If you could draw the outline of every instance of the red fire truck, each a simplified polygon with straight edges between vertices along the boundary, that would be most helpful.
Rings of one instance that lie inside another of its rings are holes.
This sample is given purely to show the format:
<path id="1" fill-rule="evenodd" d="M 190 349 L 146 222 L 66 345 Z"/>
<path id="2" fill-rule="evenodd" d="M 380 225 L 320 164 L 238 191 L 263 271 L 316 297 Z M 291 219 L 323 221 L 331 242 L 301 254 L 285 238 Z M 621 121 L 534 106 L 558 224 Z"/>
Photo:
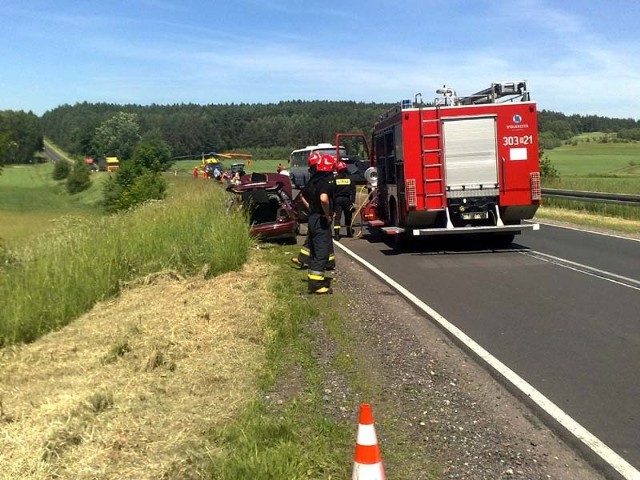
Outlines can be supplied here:
<path id="1" fill-rule="evenodd" d="M 536 103 L 531 101 L 524 81 L 496 83 L 470 96 L 458 97 L 453 89 L 445 87 L 437 90 L 439 96 L 430 107 L 424 104 L 419 93 L 412 102 L 407 99 L 380 116 L 374 127 L 371 164 L 376 170 L 368 175 L 375 183 L 373 201 L 363 209 L 362 216 L 370 227 L 381 228 L 384 233 L 401 236 L 490 233 L 500 244 L 510 244 L 523 229 L 540 229 L 538 224 L 521 222 L 533 218 L 541 200 Z M 338 148 L 343 134 L 337 134 L 336 144 Z"/>

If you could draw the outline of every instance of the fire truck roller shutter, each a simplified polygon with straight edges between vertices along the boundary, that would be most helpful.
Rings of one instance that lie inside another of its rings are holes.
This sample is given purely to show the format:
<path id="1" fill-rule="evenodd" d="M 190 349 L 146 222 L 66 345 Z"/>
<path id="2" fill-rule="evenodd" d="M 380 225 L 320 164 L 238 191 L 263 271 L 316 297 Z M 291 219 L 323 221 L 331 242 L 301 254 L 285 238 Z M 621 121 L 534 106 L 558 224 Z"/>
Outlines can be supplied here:
<path id="1" fill-rule="evenodd" d="M 478 195 L 485 196 L 488 189 L 496 189 L 498 185 L 498 170 L 496 136 L 496 121 L 494 116 L 481 117 L 454 119 L 446 119 L 443 123 L 446 182 L 447 190 L 453 192 L 464 189 L 467 196 L 471 196 L 469 190 L 485 190 Z"/>

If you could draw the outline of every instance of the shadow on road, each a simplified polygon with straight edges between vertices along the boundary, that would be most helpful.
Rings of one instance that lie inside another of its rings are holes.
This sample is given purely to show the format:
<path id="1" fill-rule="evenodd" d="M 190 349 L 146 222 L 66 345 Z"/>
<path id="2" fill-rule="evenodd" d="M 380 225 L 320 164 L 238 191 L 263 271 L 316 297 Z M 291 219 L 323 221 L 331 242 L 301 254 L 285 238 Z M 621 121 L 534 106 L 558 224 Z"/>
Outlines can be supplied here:
<path id="1" fill-rule="evenodd" d="M 389 248 L 380 250 L 384 255 L 434 255 L 457 254 L 502 253 L 506 253 L 518 251 L 526 251 L 530 249 L 526 246 L 515 243 L 502 244 L 489 236 L 485 235 L 454 235 L 456 236 L 412 237 L 405 237 L 400 241 L 392 236 L 381 237 L 380 241 Z"/>

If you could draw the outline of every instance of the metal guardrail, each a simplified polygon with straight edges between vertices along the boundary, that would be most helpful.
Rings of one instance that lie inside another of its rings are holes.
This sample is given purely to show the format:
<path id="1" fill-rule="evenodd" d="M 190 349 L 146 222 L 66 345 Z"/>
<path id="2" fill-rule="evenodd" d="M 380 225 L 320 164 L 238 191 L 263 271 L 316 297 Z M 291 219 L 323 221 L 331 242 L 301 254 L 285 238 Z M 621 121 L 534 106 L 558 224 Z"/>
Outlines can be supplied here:
<path id="1" fill-rule="evenodd" d="M 543 197 L 552 198 L 561 198 L 589 202 L 597 202 L 622 205 L 636 206 L 640 206 L 640 195 L 627 194 L 609 193 L 582 191 L 578 191 L 542 188 Z"/>

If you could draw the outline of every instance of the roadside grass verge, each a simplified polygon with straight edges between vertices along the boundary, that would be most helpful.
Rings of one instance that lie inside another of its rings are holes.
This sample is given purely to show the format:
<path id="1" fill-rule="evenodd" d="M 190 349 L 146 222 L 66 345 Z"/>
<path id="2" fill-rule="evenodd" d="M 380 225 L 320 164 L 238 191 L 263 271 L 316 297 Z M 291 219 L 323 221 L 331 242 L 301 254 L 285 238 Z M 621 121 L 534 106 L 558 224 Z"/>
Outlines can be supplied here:
<path id="1" fill-rule="evenodd" d="M 548 220 L 552 220 L 564 223 L 595 229 L 602 229 L 640 237 L 640 219 L 628 219 L 611 216 L 605 216 L 587 211 L 578 205 L 573 209 L 551 205 L 549 201 L 545 201 L 545 205 L 538 210 L 534 219 L 539 221 Z M 627 207 L 630 209 L 634 208 L 638 211 L 638 207 Z"/>
<path id="2" fill-rule="evenodd" d="M 123 282 L 158 272 L 173 270 L 189 276 L 205 266 L 207 278 L 238 268 L 245 262 L 251 241 L 244 216 L 238 213 L 227 214 L 224 210 L 225 191 L 212 184 L 202 184 L 176 179 L 169 199 L 165 202 L 149 203 L 136 210 L 110 217 L 94 218 L 68 216 L 59 218 L 52 230 L 17 247 L 1 250 L 0 281 L 0 346 L 34 340 L 46 332 L 60 328 L 91 308 L 95 303 L 117 294 Z"/>
<path id="3" fill-rule="evenodd" d="M 28 344 L 10 346 L 0 349 L 0 460 L 3 480 L 79 479 L 84 478 L 156 480 L 208 478 L 201 466 L 218 448 L 206 433 L 220 428 L 244 410 L 248 402 L 259 397 L 257 376 L 264 362 L 264 320 L 272 302 L 268 288 L 269 268 L 250 249 L 250 259 L 239 269 L 207 279 L 201 273 L 184 278 L 171 271 L 134 279 L 117 297 L 100 303 L 65 327 Z"/>
<path id="4" fill-rule="evenodd" d="M 547 211 L 547 209 L 571 211 L 587 216 L 589 215 L 594 217 L 593 222 L 605 222 L 607 218 L 616 218 L 622 220 L 628 220 L 633 222 L 640 223 L 640 207 L 631 205 L 620 205 L 601 202 L 589 202 L 559 198 L 546 198 L 544 201 L 544 207 L 543 211 Z"/>
<path id="5" fill-rule="evenodd" d="M 637 176 L 618 176 L 612 175 L 608 176 L 604 175 L 600 176 L 571 176 L 543 179 L 543 188 L 547 188 L 573 190 L 613 193 L 631 194 L 640 195 L 640 166 L 638 172 Z"/>
<path id="6" fill-rule="evenodd" d="M 332 296 L 311 296 L 306 293 L 306 272 L 292 269 L 288 260 L 292 254 L 297 254 L 297 248 L 273 245 L 261 246 L 271 270 L 270 291 L 274 299 L 266 320 L 266 353 L 259 384 L 261 397 L 252 401 L 242 413 L 221 428 L 211 432 L 212 443 L 219 447 L 204 470 L 213 478 L 223 480 L 251 478 L 272 479 L 329 479 L 348 478 L 352 472 L 360 402 L 369 402 L 375 405 L 379 438 L 384 438 L 383 454 L 386 470 L 398 478 L 414 478 L 418 471 L 437 479 L 442 467 L 436 459 L 416 465 L 405 449 L 412 441 L 406 426 L 392 413 L 397 406 L 382 385 L 382 380 L 362 351 L 362 340 L 350 326 L 350 321 L 357 322 L 362 318 L 351 318 L 347 298 L 338 291 Z"/>
<path id="7" fill-rule="evenodd" d="M 309 297 L 306 293 L 306 272 L 293 270 L 288 265 L 288 253 L 297 253 L 296 248 L 268 244 L 261 247 L 265 253 L 263 258 L 270 266 L 271 276 L 269 289 L 274 300 L 266 319 L 266 356 L 259 384 L 261 396 L 250 403 L 243 413 L 220 429 L 211 432 L 212 442 L 220 448 L 211 458 L 207 470 L 209 477 L 222 480 L 247 478 L 282 479 L 346 478 L 351 471 L 355 425 L 327 416 L 325 406 L 326 378 L 314 352 L 312 324 L 323 321 L 329 308 L 328 299 Z"/>
<path id="8" fill-rule="evenodd" d="M 201 274 L 182 279 L 171 272 L 138 278 L 116 298 L 99 304 L 70 325 L 30 344 L 0 349 L 0 425 L 6 433 L 0 440 L 0 462 L 8 479 L 29 478 L 77 478 L 84 471 L 100 472 L 101 478 L 329 479 L 347 478 L 352 470 L 360 390 L 381 395 L 365 365 L 351 361 L 350 349 L 357 340 L 350 337 L 336 302 L 342 302 L 338 294 L 329 299 L 306 295 L 306 272 L 290 269 L 288 259 L 293 247 L 258 243 L 241 269 L 207 279 Z M 360 379 L 336 405 L 335 377 Z"/>

